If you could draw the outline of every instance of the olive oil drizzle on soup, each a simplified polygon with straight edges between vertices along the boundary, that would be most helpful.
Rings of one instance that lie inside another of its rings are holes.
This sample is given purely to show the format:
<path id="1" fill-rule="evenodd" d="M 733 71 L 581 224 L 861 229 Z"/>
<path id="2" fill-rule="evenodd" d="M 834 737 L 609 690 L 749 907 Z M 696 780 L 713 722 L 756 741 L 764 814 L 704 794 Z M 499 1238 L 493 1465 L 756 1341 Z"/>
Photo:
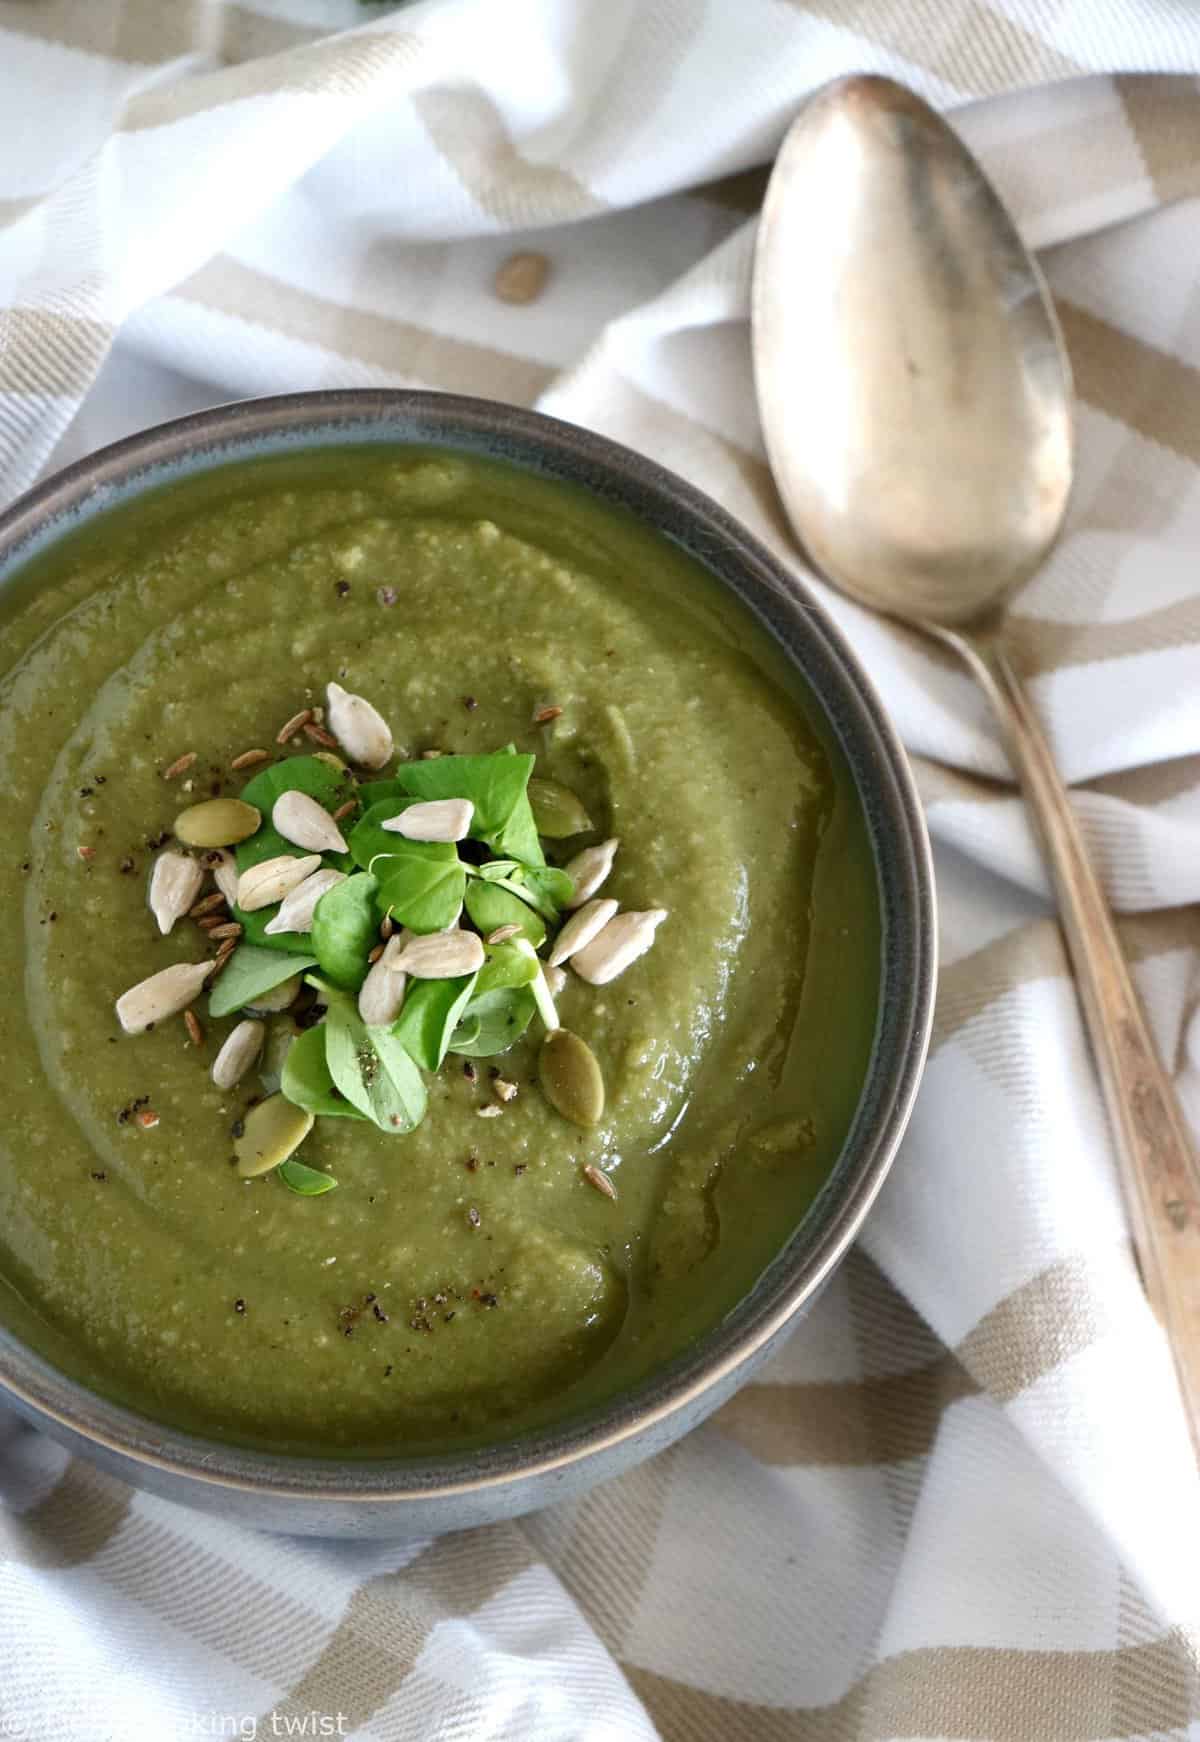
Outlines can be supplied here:
<path id="1" fill-rule="evenodd" d="M 32 563 L 0 596 L 0 771 L 10 842 L 0 865 L 0 925 L 14 976 L 0 1015 L 7 1093 L 0 1159 L 0 1318 L 69 1372 L 155 1417 L 229 1440 L 296 1451 L 390 1453 L 472 1444 L 564 1417 L 649 1373 L 727 1313 L 793 1231 L 837 1158 L 861 1090 L 875 1027 L 880 939 L 874 868 L 859 803 L 841 753 L 799 680 L 755 621 L 666 540 L 583 492 L 473 458 L 372 445 L 239 464 L 169 487 L 96 520 Z M 330 679 L 373 701 L 392 729 L 398 758 L 515 748 L 537 756 L 536 775 L 576 793 L 594 827 L 569 847 L 620 838 L 605 894 L 626 909 L 668 909 L 651 949 L 605 987 L 567 971 L 557 1010 L 596 1056 L 606 1092 L 596 1127 L 568 1124 L 539 1090 L 534 1026 L 497 1060 L 449 1057 L 425 1082 L 428 1116 L 398 1139 L 362 1120 L 319 1117 L 295 1158 L 339 1187 L 310 1196 L 232 1166 L 236 1128 L 277 1069 L 293 1018 L 272 1015 L 259 1065 L 230 1090 L 212 1082 L 212 1059 L 242 1016 L 197 1006 L 203 1045 L 179 1015 L 128 1037 L 112 1011 L 115 996 L 169 964 L 204 959 L 200 922 L 184 919 L 163 937 L 146 902 L 150 867 L 181 808 L 208 796 L 238 797 L 255 769 L 229 766 L 251 746 L 284 757 L 320 744 L 275 745 L 279 726 L 322 699 Z M 518 1093 L 484 1119 L 494 1067 Z"/>

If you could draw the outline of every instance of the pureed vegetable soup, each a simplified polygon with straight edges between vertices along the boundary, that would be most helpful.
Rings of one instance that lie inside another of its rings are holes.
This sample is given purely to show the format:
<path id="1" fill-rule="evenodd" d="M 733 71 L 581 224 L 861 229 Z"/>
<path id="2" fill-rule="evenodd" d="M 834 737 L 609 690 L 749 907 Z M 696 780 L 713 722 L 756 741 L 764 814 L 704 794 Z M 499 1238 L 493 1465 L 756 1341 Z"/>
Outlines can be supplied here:
<path id="1" fill-rule="evenodd" d="M 877 1011 L 879 932 L 873 865 L 859 803 L 841 754 L 793 672 L 752 618 L 666 540 L 580 491 L 474 458 L 372 445 L 224 467 L 119 509 L 58 545 L 7 588 L 0 613 L 0 766 L 7 812 L 0 918 L 8 961 L 25 963 L 0 1008 L 8 1103 L 0 1140 L 0 1262 L 4 1320 L 71 1373 L 158 1418 L 241 1443 L 312 1452 L 428 1450 L 496 1437 L 562 1416 L 646 1374 L 727 1312 L 793 1231 L 839 1153 L 864 1077 Z"/>

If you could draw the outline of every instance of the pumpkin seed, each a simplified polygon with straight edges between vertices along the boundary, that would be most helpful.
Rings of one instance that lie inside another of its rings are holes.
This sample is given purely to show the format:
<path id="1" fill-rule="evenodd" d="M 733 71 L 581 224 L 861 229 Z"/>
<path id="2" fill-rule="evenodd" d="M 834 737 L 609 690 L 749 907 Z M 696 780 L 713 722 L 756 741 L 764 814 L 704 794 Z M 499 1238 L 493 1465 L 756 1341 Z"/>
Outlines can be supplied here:
<path id="1" fill-rule="evenodd" d="M 122 1029 L 129 1034 L 141 1033 L 151 1026 L 179 1014 L 198 996 L 213 966 L 212 961 L 198 963 L 180 963 L 165 968 L 129 989 L 116 1001 L 115 1010 Z"/>
<path id="2" fill-rule="evenodd" d="M 453 978 L 474 972 L 485 964 L 485 952 L 481 938 L 476 933 L 455 929 L 450 931 L 405 938 L 402 947 L 390 963 L 393 970 L 401 970 L 419 979 Z"/>
<path id="3" fill-rule="evenodd" d="M 265 933 L 272 935 L 287 932 L 305 933 L 310 930 L 316 905 L 327 890 L 346 880 L 346 874 L 333 868 L 324 868 L 313 873 L 293 888 L 283 901 L 278 912 L 265 927 Z"/>
<path id="4" fill-rule="evenodd" d="M 592 824 L 587 812 L 577 795 L 564 785 L 550 780 L 530 778 L 527 790 L 538 834 L 549 839 L 558 839 L 578 834 L 590 829 Z"/>
<path id="5" fill-rule="evenodd" d="M 587 1128 L 597 1126 L 604 1112 L 605 1095 L 603 1079 L 597 1059 L 587 1043 L 571 1031 L 560 1027 L 548 1035 L 540 1050 L 538 1064 L 540 1084 L 547 1099 L 559 1114 L 576 1125 Z"/>
<path id="6" fill-rule="evenodd" d="M 619 844 L 619 838 L 612 838 L 600 844 L 586 848 L 569 861 L 565 868 L 574 885 L 574 895 L 567 905 L 568 910 L 578 909 L 597 892 L 610 874 Z"/>
<path id="7" fill-rule="evenodd" d="M 169 848 L 155 859 L 149 883 L 148 904 L 157 922 L 161 935 L 169 934 L 177 920 L 184 916 L 194 904 L 204 879 L 204 869 L 197 860 Z"/>
<path id="8" fill-rule="evenodd" d="M 351 761 L 370 769 L 379 769 L 389 760 L 393 752 L 393 740 L 390 728 L 373 705 L 361 697 L 348 692 L 336 682 L 327 684 L 327 722 L 330 730 Z"/>
<path id="9" fill-rule="evenodd" d="M 584 948 L 608 923 L 618 912 L 618 903 L 610 898 L 594 898 L 576 911 L 566 923 L 556 938 L 549 957 L 549 965 L 559 965 Z"/>
<path id="10" fill-rule="evenodd" d="M 620 975 L 636 960 L 650 949 L 658 926 L 667 916 L 667 910 L 656 909 L 643 912 L 627 912 L 616 915 L 582 948 L 571 958 L 571 966 L 580 977 L 594 985 L 605 985 Z"/>
<path id="11" fill-rule="evenodd" d="M 255 1177 L 271 1171 L 295 1152 L 310 1132 L 315 1122 L 314 1114 L 296 1106 L 279 1093 L 275 1093 L 249 1110 L 245 1116 L 242 1135 L 233 1142 L 239 1174 L 246 1178 Z"/>
<path id="12" fill-rule="evenodd" d="M 474 812 L 473 801 L 457 799 L 446 799 L 417 802 L 411 805 L 398 815 L 383 821 L 380 826 L 386 831 L 397 833 L 410 840 L 432 842 L 458 842 L 468 835 Z"/>
<path id="13" fill-rule="evenodd" d="M 349 850 L 344 837 L 329 813 L 312 797 L 298 790 L 290 790 L 280 795 L 273 808 L 271 820 L 275 829 L 286 841 L 319 853 L 329 851 L 343 853 Z"/>
<path id="14" fill-rule="evenodd" d="M 214 1061 L 211 1073 L 213 1083 L 222 1090 L 233 1089 L 251 1067 L 261 1051 L 266 1031 L 262 1021 L 244 1020 L 237 1024 L 224 1041 Z"/>
<path id="15" fill-rule="evenodd" d="M 320 855 L 299 856 L 281 855 L 248 868 L 239 878 L 236 903 L 244 912 L 253 912 L 281 901 L 321 866 Z"/>
<path id="16" fill-rule="evenodd" d="M 226 847 L 248 838 L 256 832 L 262 821 L 260 811 L 239 799 L 219 798 L 205 801 L 187 808 L 175 819 L 174 832 L 178 839 L 188 845 L 204 848 Z"/>

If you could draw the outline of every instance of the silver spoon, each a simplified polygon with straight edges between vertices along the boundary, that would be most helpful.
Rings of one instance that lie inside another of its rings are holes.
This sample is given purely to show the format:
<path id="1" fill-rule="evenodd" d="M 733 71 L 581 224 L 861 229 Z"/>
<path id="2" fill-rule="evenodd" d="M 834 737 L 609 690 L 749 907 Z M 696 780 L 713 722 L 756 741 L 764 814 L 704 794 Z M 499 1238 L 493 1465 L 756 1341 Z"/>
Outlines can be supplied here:
<path id="1" fill-rule="evenodd" d="M 907 87 L 865 74 L 824 87 L 794 121 L 776 160 L 762 214 L 754 271 L 753 350 L 760 412 L 773 475 L 795 531 L 815 564 L 846 594 L 949 643 L 978 679 L 994 707 L 1053 872 L 1061 919 L 1107 1101 L 1144 1286 L 1171 1343 L 1194 1443 L 1200 1453 L 1200 1172 L 1172 1083 L 1159 1060 L 1106 903 L 1041 726 L 1003 648 L 1003 601 L 1044 561 L 1062 525 L 1073 474 L 1073 389 L 1066 353 L 1047 288 L 998 196 L 950 127 Z"/>

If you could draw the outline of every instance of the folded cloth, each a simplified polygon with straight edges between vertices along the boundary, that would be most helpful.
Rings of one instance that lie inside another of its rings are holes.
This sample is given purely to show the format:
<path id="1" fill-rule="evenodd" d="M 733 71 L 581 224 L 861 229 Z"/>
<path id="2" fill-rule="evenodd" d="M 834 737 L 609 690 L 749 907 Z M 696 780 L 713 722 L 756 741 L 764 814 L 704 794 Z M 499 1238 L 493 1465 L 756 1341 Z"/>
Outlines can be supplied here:
<path id="1" fill-rule="evenodd" d="M 713 494 L 802 573 L 764 462 L 749 366 L 747 281 L 766 164 L 805 92 L 849 69 L 889 70 L 953 113 L 1039 250 L 1058 302 L 1079 389 L 1079 480 L 1066 537 L 1014 608 L 1011 637 L 1108 888 L 1162 1051 L 1200 1123 L 1200 308 L 1194 286 L 1200 219 L 1200 15 L 1164 0 L 724 0 L 430 0 L 398 9 L 341 0 L 0 0 L 0 497 L 7 501 L 55 460 L 180 410 L 240 395 L 345 385 L 418 384 L 535 404 L 649 452 Z M 0 1453 L 0 1735 L 53 1739 L 344 1734 L 373 1738 L 881 1742 L 886 1738 L 1200 1738 L 1200 1495 L 1164 1345 L 1139 1290 L 1099 1098 L 1042 867 L 992 722 L 967 678 L 947 657 L 816 584 L 884 695 L 913 755 L 937 849 L 943 962 L 932 1056 L 908 1140 L 857 1252 L 772 1366 L 697 1433 L 631 1475 L 528 1519 L 414 1548 L 268 1539 L 129 1492 L 6 1415 Z"/>

